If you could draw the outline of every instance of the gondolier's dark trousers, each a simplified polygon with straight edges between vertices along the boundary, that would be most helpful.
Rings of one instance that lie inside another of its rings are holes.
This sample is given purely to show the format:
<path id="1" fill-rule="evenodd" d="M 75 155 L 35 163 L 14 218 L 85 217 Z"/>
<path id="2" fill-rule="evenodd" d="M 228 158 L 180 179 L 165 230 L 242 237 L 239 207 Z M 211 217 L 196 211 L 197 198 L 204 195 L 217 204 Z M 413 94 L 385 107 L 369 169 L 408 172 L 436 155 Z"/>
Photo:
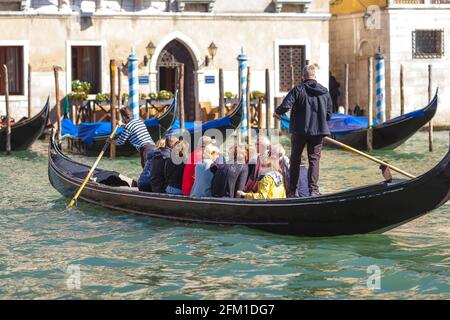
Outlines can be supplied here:
<path id="1" fill-rule="evenodd" d="M 142 168 L 144 168 L 147 160 L 147 156 L 148 152 L 155 148 L 155 145 L 149 143 L 139 149 L 141 160 L 141 164 Z"/>
<path id="2" fill-rule="evenodd" d="M 293 193 L 296 191 L 299 177 L 299 173 L 301 161 L 301 155 L 306 145 L 307 148 L 308 160 L 309 164 L 308 173 L 308 187 L 311 194 L 319 192 L 318 182 L 320 169 L 319 166 L 321 154 L 323 135 L 313 136 L 309 136 L 294 134 L 292 134 L 291 141 L 290 175 L 290 192 Z"/>

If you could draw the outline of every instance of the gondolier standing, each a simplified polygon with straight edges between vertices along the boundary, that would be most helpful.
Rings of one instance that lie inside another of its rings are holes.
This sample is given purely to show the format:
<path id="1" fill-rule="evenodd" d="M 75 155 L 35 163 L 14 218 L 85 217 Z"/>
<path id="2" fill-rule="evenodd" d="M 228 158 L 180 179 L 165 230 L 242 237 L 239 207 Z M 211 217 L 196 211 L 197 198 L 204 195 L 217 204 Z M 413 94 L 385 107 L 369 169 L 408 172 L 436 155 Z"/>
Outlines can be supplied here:
<path id="1" fill-rule="evenodd" d="M 323 136 L 331 135 L 327 122 L 331 117 L 333 105 L 331 97 L 327 89 L 316 81 L 317 65 L 306 65 L 302 72 L 304 81 L 290 91 L 283 101 L 281 105 L 276 108 L 275 113 L 280 116 L 291 110 L 290 118 L 291 148 L 290 171 L 290 184 L 288 194 L 289 197 L 298 197 L 297 186 L 302 152 L 306 145 L 309 163 L 308 174 L 308 186 L 311 196 L 316 196 L 320 195 L 318 186 L 319 174 L 319 165 L 321 154 Z"/>
<path id="2" fill-rule="evenodd" d="M 121 110 L 122 118 L 125 123 L 125 127 L 119 136 L 115 139 L 108 139 L 108 142 L 112 144 L 120 145 L 124 144 L 127 140 L 139 151 L 141 158 L 141 165 L 143 169 L 147 159 L 147 153 L 155 148 L 155 144 L 150 135 L 144 123 L 141 119 L 131 119 L 131 111 L 127 108 Z"/>

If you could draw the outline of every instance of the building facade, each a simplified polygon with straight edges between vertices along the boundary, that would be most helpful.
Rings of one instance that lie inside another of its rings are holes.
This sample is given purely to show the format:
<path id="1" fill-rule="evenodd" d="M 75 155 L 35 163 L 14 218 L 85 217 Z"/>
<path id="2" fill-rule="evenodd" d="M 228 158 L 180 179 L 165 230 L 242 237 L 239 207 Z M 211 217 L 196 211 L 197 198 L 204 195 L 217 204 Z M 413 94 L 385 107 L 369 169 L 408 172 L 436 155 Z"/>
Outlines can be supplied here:
<path id="1" fill-rule="evenodd" d="M 144 78 L 148 77 L 148 83 L 139 84 L 141 92 L 148 93 L 164 89 L 172 91 L 174 87 L 174 64 L 183 63 L 185 67 L 185 106 L 186 120 L 195 120 L 200 101 L 218 105 L 219 94 L 218 69 L 223 68 L 225 90 L 238 94 L 238 64 L 236 57 L 243 50 L 248 56 L 251 69 L 251 90 L 265 91 L 265 70 L 269 68 L 272 97 L 282 97 L 288 90 L 292 64 L 296 82 L 300 81 L 300 70 L 307 60 L 317 63 L 321 66 L 319 80 L 328 84 L 329 38 L 329 0 L 123 0 L 119 1 L 47 0 L 0 0 L 0 62 L 8 65 L 10 72 L 11 105 L 13 116 L 17 118 L 26 113 L 28 64 L 32 67 L 32 104 L 35 112 L 40 109 L 49 94 L 54 102 L 54 91 L 53 65 L 60 65 L 63 69 L 60 79 L 61 97 L 71 91 L 71 81 L 75 79 L 92 82 L 94 92 L 109 92 L 109 59 L 125 62 L 133 47 L 139 59 L 139 74 Z M 0 91 L 0 113 L 4 113 L 4 97 Z M 209 49 L 213 42 L 218 51 L 212 57 Z M 127 91 L 127 83 L 125 75 L 122 80 L 122 90 Z M 151 42 L 154 47 L 153 54 L 149 56 L 147 48 Z"/>
<path id="2" fill-rule="evenodd" d="M 386 101 L 388 118 L 398 116 L 401 110 L 400 91 L 400 69 L 403 64 L 404 94 L 405 100 L 404 105 L 405 113 L 428 105 L 428 65 L 432 65 L 433 92 L 439 86 L 439 107 L 434 122 L 437 127 L 450 128 L 450 108 L 446 103 L 450 98 L 450 92 L 448 70 L 450 70 L 450 41 L 446 41 L 450 36 L 450 1 L 442 0 L 367 0 L 355 1 L 335 0 L 330 2 L 330 10 L 333 16 L 330 22 L 330 70 L 341 84 L 341 89 L 344 89 L 344 65 L 349 63 L 349 107 L 360 106 L 367 111 L 368 99 L 368 57 L 373 56 L 380 50 L 385 57 Z M 341 94 L 341 105 L 345 102 Z"/>

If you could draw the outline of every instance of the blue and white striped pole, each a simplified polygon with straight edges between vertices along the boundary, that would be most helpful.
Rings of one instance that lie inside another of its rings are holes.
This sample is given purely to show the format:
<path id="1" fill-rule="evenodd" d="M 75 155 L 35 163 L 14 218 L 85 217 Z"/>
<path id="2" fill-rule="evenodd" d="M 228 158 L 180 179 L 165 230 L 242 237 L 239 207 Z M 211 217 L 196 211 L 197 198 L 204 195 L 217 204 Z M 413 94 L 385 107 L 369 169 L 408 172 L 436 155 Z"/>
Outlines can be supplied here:
<path id="1" fill-rule="evenodd" d="M 377 120 L 381 123 L 386 121 L 386 108 L 385 85 L 385 68 L 384 57 L 380 52 L 375 54 L 376 65 L 375 70 L 376 68 L 376 110 Z"/>
<path id="2" fill-rule="evenodd" d="M 129 91 L 129 107 L 131 110 L 133 119 L 139 119 L 140 117 L 139 110 L 140 112 L 139 103 L 139 92 L 138 69 L 138 57 L 134 53 L 134 49 L 128 57 L 128 69 Z"/>
<path id="3" fill-rule="evenodd" d="M 240 54 L 238 55 L 237 59 L 239 63 L 239 68 L 241 76 L 240 80 L 241 88 L 241 93 L 240 91 L 242 105 L 243 107 L 243 120 L 241 124 L 241 132 L 243 135 L 247 135 L 248 128 L 247 113 L 247 64 L 248 58 L 246 54 L 244 54 L 243 49 L 242 49 Z"/>

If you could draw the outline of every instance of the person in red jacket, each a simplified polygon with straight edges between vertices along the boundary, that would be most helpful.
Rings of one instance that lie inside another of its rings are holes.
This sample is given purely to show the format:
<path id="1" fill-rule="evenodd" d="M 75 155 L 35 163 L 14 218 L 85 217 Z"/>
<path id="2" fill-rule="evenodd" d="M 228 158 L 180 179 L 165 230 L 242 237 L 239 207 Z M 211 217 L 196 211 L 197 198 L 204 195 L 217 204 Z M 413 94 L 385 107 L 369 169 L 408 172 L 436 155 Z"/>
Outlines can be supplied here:
<path id="1" fill-rule="evenodd" d="M 189 157 L 189 161 L 185 164 L 184 168 L 182 184 L 182 193 L 186 196 L 190 196 L 192 188 L 194 184 L 195 178 L 195 166 L 197 163 L 202 161 L 203 157 L 203 151 L 206 146 L 214 143 L 213 139 L 207 136 L 202 136 L 198 143 L 198 148 L 191 153 Z"/>

